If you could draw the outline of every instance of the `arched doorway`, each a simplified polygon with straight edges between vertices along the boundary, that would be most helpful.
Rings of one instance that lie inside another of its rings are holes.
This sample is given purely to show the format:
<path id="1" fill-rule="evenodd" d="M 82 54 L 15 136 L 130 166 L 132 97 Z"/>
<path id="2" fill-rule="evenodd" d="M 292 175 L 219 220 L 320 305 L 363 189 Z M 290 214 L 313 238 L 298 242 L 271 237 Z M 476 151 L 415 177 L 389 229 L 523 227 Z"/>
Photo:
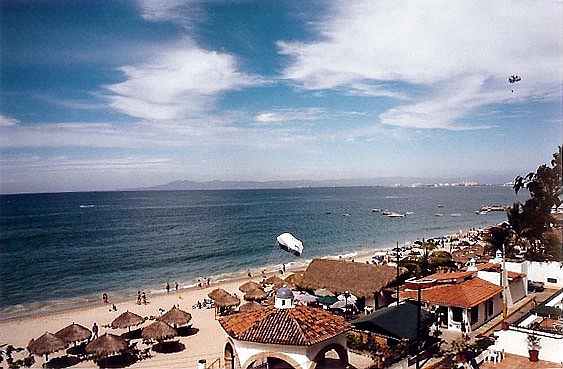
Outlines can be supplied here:
<path id="1" fill-rule="evenodd" d="M 302 369 L 300 365 L 288 356 L 281 353 L 268 352 L 255 355 L 247 360 L 244 369 Z"/>
<path id="2" fill-rule="evenodd" d="M 231 344 L 228 342 L 225 347 L 224 354 L 224 369 L 235 369 L 235 359 L 234 350 Z"/>
<path id="3" fill-rule="evenodd" d="M 346 368 L 348 365 L 348 354 L 346 349 L 340 344 L 334 343 L 323 348 L 315 357 L 314 361 L 315 365 L 315 369 L 321 369 L 326 367 L 335 368 Z"/>

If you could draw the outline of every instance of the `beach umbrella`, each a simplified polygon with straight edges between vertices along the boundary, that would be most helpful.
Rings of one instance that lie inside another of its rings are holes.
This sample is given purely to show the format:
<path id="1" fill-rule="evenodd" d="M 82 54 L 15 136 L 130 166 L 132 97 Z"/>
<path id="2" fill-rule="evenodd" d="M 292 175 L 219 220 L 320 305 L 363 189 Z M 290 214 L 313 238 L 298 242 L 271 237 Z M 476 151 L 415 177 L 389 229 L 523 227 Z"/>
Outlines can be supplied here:
<path id="1" fill-rule="evenodd" d="M 244 295 L 244 299 L 247 301 L 261 301 L 267 299 L 268 296 L 264 290 L 260 289 L 254 289 L 249 291 Z"/>
<path id="2" fill-rule="evenodd" d="M 329 290 L 325 288 L 321 288 L 314 291 L 314 293 L 315 295 L 320 297 L 327 296 L 334 296 L 334 293 Z"/>
<path id="3" fill-rule="evenodd" d="M 86 340 L 92 336 L 92 332 L 87 328 L 83 326 L 78 324 L 72 323 L 72 324 L 62 329 L 55 333 L 55 337 L 56 336 L 64 341 L 66 345 L 73 343 Z"/>
<path id="4" fill-rule="evenodd" d="M 208 297 L 212 299 L 213 300 L 217 300 L 225 297 L 230 295 L 228 292 L 223 289 L 219 288 L 215 289 L 208 294 Z"/>
<path id="5" fill-rule="evenodd" d="M 324 305 L 329 306 L 337 302 L 338 300 L 336 297 L 332 296 L 320 296 L 317 301 L 319 302 L 317 303 Z"/>
<path id="6" fill-rule="evenodd" d="M 190 321 L 192 317 L 191 314 L 184 311 L 174 306 L 166 313 L 157 319 L 158 320 L 174 327 L 185 325 Z"/>
<path id="7" fill-rule="evenodd" d="M 284 285 L 284 280 L 279 277 L 275 275 L 271 276 L 264 281 L 265 284 L 272 285 L 277 288 L 278 287 L 280 287 Z"/>
<path id="8" fill-rule="evenodd" d="M 126 311 L 113 320 L 110 325 L 113 329 L 123 328 L 127 328 L 130 330 L 131 327 L 140 325 L 144 322 L 144 318 L 132 312 Z"/>
<path id="9" fill-rule="evenodd" d="M 337 299 L 341 301 L 348 301 L 348 303 L 351 303 L 356 304 L 357 302 L 357 297 L 352 294 L 349 294 L 347 298 L 344 294 L 341 294 L 337 296 Z"/>
<path id="10" fill-rule="evenodd" d="M 300 282 L 301 282 L 303 277 L 303 273 L 295 273 L 288 276 L 284 279 L 284 282 L 289 286 L 298 286 Z"/>
<path id="11" fill-rule="evenodd" d="M 295 301 L 302 302 L 307 304 L 317 302 L 318 298 L 315 296 L 305 292 L 299 291 L 294 291 L 296 292 L 293 292 Z"/>
<path id="12" fill-rule="evenodd" d="M 86 345 L 85 350 L 88 354 L 93 354 L 98 357 L 104 357 L 109 356 L 113 354 L 120 353 L 128 348 L 128 342 L 120 336 L 115 335 L 107 333 L 92 341 Z"/>
<path id="13" fill-rule="evenodd" d="M 144 328 L 141 333 L 142 338 L 147 339 L 153 339 L 159 341 L 168 340 L 166 339 L 172 338 L 178 335 L 178 331 L 166 323 L 162 321 L 157 321 Z"/>
<path id="14" fill-rule="evenodd" d="M 264 306 L 255 302 L 249 302 L 244 304 L 239 307 L 239 312 L 248 312 L 260 310 L 264 309 Z"/>
<path id="15" fill-rule="evenodd" d="M 240 286 L 239 289 L 241 292 L 246 293 L 254 289 L 261 289 L 261 285 L 253 281 L 248 281 Z"/>
<path id="16" fill-rule="evenodd" d="M 355 304 L 349 301 L 346 303 L 347 302 L 343 300 L 339 300 L 337 301 L 331 305 L 330 306 L 331 309 L 340 309 L 344 310 L 348 307 L 355 307 Z"/>
<path id="17" fill-rule="evenodd" d="M 45 355 L 46 360 L 48 360 L 48 354 L 61 350 L 66 348 L 67 346 L 64 341 L 60 338 L 49 332 L 45 332 L 43 335 L 36 339 L 32 339 L 29 343 L 27 348 L 30 353 L 40 356 Z"/>

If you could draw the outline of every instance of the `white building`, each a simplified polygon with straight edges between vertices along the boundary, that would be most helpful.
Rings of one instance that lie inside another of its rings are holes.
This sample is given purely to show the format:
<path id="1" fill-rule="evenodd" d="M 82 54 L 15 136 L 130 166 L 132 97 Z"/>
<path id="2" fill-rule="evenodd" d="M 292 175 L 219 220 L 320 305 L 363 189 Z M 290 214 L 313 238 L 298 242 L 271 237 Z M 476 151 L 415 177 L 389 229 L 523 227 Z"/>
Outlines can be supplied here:
<path id="1" fill-rule="evenodd" d="M 508 330 L 503 330 L 495 332 L 497 339 L 494 346 L 497 350 L 503 350 L 508 353 L 526 357 L 529 355 L 528 338 L 530 334 L 540 338 L 539 359 L 556 363 L 563 363 L 563 317 L 549 317 L 541 316 L 541 306 L 556 307 L 563 310 L 563 289 L 561 289 L 549 299 L 541 305 L 523 317 L 516 324 L 509 326 Z"/>
<path id="2" fill-rule="evenodd" d="M 401 293 L 402 298 L 416 299 L 420 288 L 421 301 L 437 314 L 439 326 L 448 330 L 468 333 L 476 329 L 502 312 L 502 288 L 498 285 L 477 277 L 475 272 L 463 271 L 464 272 L 439 273 L 417 280 L 408 280 L 405 284 L 405 290 Z"/>
<path id="3" fill-rule="evenodd" d="M 348 364 L 348 356 L 346 342 L 346 332 L 350 329 L 350 325 L 342 318 L 324 310 L 293 304 L 293 294 L 289 289 L 279 288 L 276 294 L 275 305 L 256 311 L 235 314 L 223 317 L 218 320 L 228 336 L 224 351 L 225 357 L 225 369 L 243 369 L 254 368 L 283 369 L 291 368 L 296 369 L 319 369 L 329 366 L 333 368 L 345 368 Z M 328 352 L 334 352 L 336 358 L 327 358 Z"/>
<path id="4" fill-rule="evenodd" d="M 543 282 L 546 288 L 558 289 L 563 288 L 563 263 L 555 261 L 548 262 L 526 261 L 506 261 L 506 270 L 519 273 L 526 274 L 529 281 L 539 282 Z M 494 259 L 490 261 L 494 261 Z"/>

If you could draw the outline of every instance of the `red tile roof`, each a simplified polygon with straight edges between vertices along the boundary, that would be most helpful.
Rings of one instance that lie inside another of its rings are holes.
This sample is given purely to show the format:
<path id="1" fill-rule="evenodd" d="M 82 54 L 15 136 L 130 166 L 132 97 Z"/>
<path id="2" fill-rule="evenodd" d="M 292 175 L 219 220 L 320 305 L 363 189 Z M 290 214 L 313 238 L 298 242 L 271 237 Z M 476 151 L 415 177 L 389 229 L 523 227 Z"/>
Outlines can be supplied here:
<path id="1" fill-rule="evenodd" d="M 452 280 L 461 281 L 468 278 L 472 276 L 474 272 L 468 271 L 459 271 L 457 272 L 445 272 L 437 273 L 427 276 L 422 279 L 427 280 L 435 280 L 439 282 L 442 282 Z"/>
<path id="2" fill-rule="evenodd" d="M 502 287 L 498 286 L 494 284 L 479 278 L 473 278 L 457 284 L 451 284 L 439 285 L 421 290 L 421 298 L 424 302 L 436 305 L 448 306 L 466 308 L 470 308 L 476 306 L 502 292 Z M 406 298 L 417 299 L 417 290 L 406 290 L 401 293 L 401 298 Z"/>
<path id="3" fill-rule="evenodd" d="M 219 322 L 228 335 L 236 339 L 253 342 L 272 344 L 308 346 L 327 340 L 349 330 L 350 326 L 343 318 L 320 309 L 303 306 L 297 306 L 289 309 L 278 309 L 274 307 L 268 307 L 262 310 L 240 313 L 219 318 Z"/>
<path id="4" fill-rule="evenodd" d="M 488 262 L 489 263 L 477 264 L 476 266 L 479 271 L 485 271 L 501 273 L 501 266 L 500 264 Z M 507 271 L 507 277 L 510 279 L 515 279 L 520 278 L 524 276 L 524 274 L 510 271 Z"/>

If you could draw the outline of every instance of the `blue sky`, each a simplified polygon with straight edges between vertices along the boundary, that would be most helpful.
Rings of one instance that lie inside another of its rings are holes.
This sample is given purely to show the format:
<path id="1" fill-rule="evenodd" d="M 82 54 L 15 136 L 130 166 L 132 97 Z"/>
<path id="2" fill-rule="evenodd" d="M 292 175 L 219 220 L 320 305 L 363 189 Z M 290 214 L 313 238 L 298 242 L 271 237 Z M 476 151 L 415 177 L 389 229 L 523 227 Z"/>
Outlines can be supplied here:
<path id="1" fill-rule="evenodd" d="M 518 174 L 548 160 L 561 140 L 562 3 L 555 1 L 424 1 L 166 1 L 5 1 L 1 3 L 0 188 L 2 192 L 105 190 L 159 184 L 179 179 L 204 180 L 334 179 L 391 176 L 444 176 L 470 179 L 481 173 Z M 522 76 L 522 82 L 510 86 L 506 79 L 513 73 Z"/>

